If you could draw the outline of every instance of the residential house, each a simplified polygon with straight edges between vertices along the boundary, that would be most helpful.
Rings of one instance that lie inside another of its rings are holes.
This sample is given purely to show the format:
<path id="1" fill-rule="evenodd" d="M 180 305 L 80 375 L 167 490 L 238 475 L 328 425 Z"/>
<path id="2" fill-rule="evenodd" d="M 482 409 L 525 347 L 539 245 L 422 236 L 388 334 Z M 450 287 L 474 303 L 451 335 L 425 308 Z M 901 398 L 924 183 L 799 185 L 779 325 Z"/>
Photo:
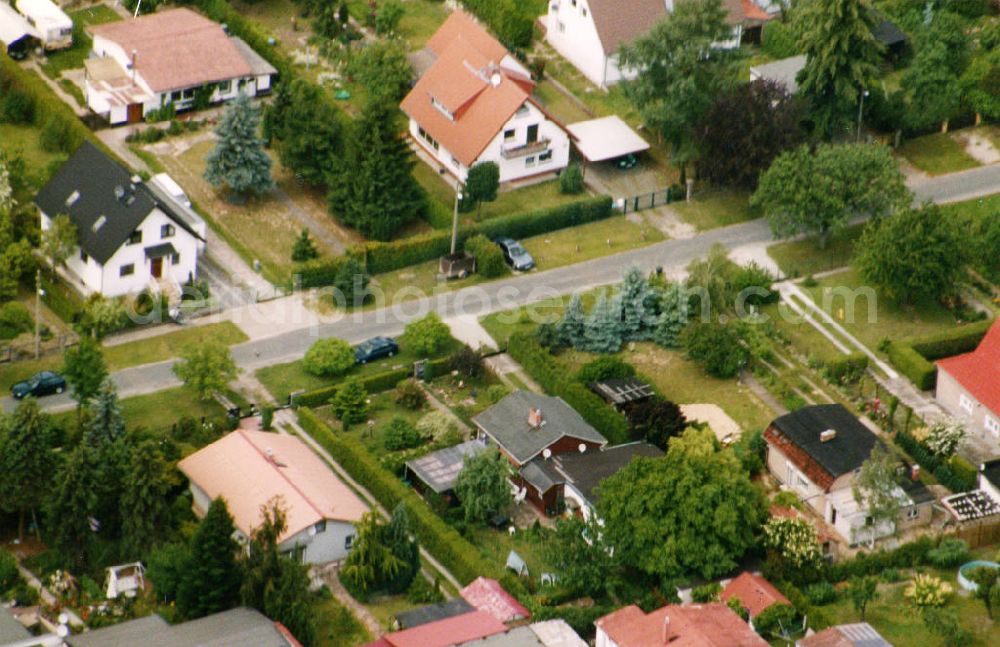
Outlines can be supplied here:
<path id="1" fill-rule="evenodd" d="M 244 607 L 232 609 L 180 624 L 168 624 L 161 616 L 154 614 L 70 636 L 65 639 L 68 647 L 134 647 L 139 644 L 160 647 L 244 647 L 251 645 L 266 647 L 302 647 L 289 630 L 280 623 L 271 620 L 256 610 Z"/>
<path id="2" fill-rule="evenodd" d="M 837 625 L 795 641 L 796 647 L 892 647 L 891 643 L 887 641 L 867 622 L 851 624 Z"/>
<path id="3" fill-rule="evenodd" d="M 168 196 L 154 184 L 146 183 L 113 160 L 91 143 L 86 141 L 53 176 L 37 195 L 35 202 L 39 209 L 41 230 L 49 230 L 53 218 L 65 213 L 76 227 L 78 246 L 65 262 L 67 273 L 81 291 L 111 297 L 149 290 L 179 293 L 179 286 L 197 276 L 198 255 L 204 248 L 206 229 L 204 221 L 191 210 Z"/>
<path id="4" fill-rule="evenodd" d="M 471 17 L 461 10 L 454 11 L 429 41 L 427 47 L 434 61 L 401 103 L 401 108 L 409 119 L 409 133 L 414 140 L 435 162 L 434 166 L 465 182 L 470 166 L 482 162 L 494 162 L 499 166 L 500 182 L 508 182 L 538 175 L 556 173 L 569 164 L 570 138 L 563 126 L 550 117 L 531 96 L 535 86 L 528 71 L 495 39 Z"/>
<path id="5" fill-rule="evenodd" d="M 350 550 L 355 534 L 354 525 L 369 510 L 353 491 L 304 443 L 295 436 L 240 429 L 230 433 L 179 462 L 178 469 L 189 479 L 195 514 L 203 516 L 214 499 L 221 497 L 227 504 L 241 540 L 245 541 L 262 521 L 261 508 L 277 496 L 281 498 L 287 514 L 287 527 L 278 539 L 280 551 L 294 556 L 307 564 L 325 563 L 344 559 Z"/>
<path id="6" fill-rule="evenodd" d="M 519 602 L 514 596 L 507 592 L 497 580 L 481 576 L 459 591 L 459 596 L 476 609 L 487 613 L 501 622 L 508 623 L 520 620 L 525 620 L 531 617 L 530 611 Z"/>
<path id="7" fill-rule="evenodd" d="M 686 605 L 668 605 L 647 614 L 635 605 L 630 605 L 596 620 L 596 638 L 595 647 L 661 647 L 665 645 L 672 647 L 765 647 L 769 645 L 724 603 Z"/>
<path id="8" fill-rule="evenodd" d="M 749 71 L 750 81 L 760 80 L 765 81 L 772 81 L 781 86 L 790 94 L 796 93 L 798 89 L 797 76 L 805 66 L 807 57 L 803 55 L 795 56 L 751 67 Z"/>
<path id="9" fill-rule="evenodd" d="M 32 46 L 33 39 L 31 26 L 23 16 L 5 2 L 0 2 L 0 42 L 4 47 L 3 52 L 15 60 L 20 60 L 27 57 Z"/>
<path id="10" fill-rule="evenodd" d="M 964 422 L 969 432 L 995 444 L 1000 440 L 1000 341 L 1000 319 L 992 326 L 974 351 L 937 361 L 937 376 L 936 399 L 947 411 Z"/>
<path id="11" fill-rule="evenodd" d="M 214 22 L 187 8 L 165 10 L 128 20 L 89 26 L 88 30 L 93 38 L 91 57 L 86 61 L 85 91 L 88 107 L 114 124 L 141 122 L 150 112 L 172 104 L 177 111 L 194 107 L 197 99 L 202 98 L 208 103 L 222 102 L 241 95 L 254 96 L 268 93 L 277 71 L 242 40 L 227 33 L 224 26 Z"/>
<path id="12" fill-rule="evenodd" d="M 607 440 L 574 410 L 560 398 L 543 395 L 518 389 L 499 402 L 473 418 L 478 438 L 498 447 L 517 473 L 514 479 L 515 486 L 526 489 L 525 496 L 543 510 L 555 512 L 559 507 L 557 477 L 544 463 L 553 456 L 575 452 L 582 453 L 596 450 L 606 445 Z"/>
<path id="13" fill-rule="evenodd" d="M 363 647 L 451 647 L 469 641 L 481 639 L 504 632 L 508 629 L 504 624 L 489 614 L 481 611 L 472 611 L 459 615 L 453 616 L 400 631 L 385 634 L 377 640 L 369 643 Z"/>
<path id="14" fill-rule="evenodd" d="M 551 0 L 546 18 L 546 41 L 593 83 L 599 87 L 606 88 L 623 80 L 635 78 L 637 71 L 633 69 L 622 69 L 619 60 L 620 48 L 647 34 L 654 25 L 664 19 L 673 8 L 673 0 Z M 728 24 L 732 26 L 732 38 L 718 46 L 728 48 L 739 47 L 746 30 L 758 30 L 774 16 L 752 0 L 723 0 Z"/>
<path id="15" fill-rule="evenodd" d="M 791 605 L 790 601 L 766 579 L 759 575 L 745 571 L 727 583 L 720 594 L 720 600 L 727 603 L 734 598 L 738 600 L 740 604 L 748 613 L 750 626 L 753 627 L 753 619 L 760 615 L 766 609 L 775 604 Z"/>
<path id="16" fill-rule="evenodd" d="M 43 47 L 47 51 L 69 48 L 73 43 L 73 23 L 69 16 L 50 0 L 17 0 L 14 6 L 23 17 L 30 27 L 30 34 L 42 43 Z"/>
<path id="17" fill-rule="evenodd" d="M 876 527 L 867 512 L 855 498 L 852 486 L 854 478 L 878 441 L 874 433 L 840 404 L 808 406 L 775 419 L 764 433 L 767 449 L 767 466 L 772 475 L 785 487 L 794 492 L 828 523 L 847 544 L 852 546 L 864 541 L 873 541 L 902 529 L 929 523 L 934 499 L 917 480 L 907 484 L 911 495 L 901 487 L 896 491 L 901 505 L 900 517 L 895 523 L 885 522 Z"/>

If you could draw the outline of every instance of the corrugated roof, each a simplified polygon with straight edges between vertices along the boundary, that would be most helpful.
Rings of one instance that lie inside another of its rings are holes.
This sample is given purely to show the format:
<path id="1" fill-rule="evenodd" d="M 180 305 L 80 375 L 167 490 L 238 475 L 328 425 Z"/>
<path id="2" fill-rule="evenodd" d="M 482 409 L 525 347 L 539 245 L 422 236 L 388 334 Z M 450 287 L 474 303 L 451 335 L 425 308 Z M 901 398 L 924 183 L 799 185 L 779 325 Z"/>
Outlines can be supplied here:
<path id="1" fill-rule="evenodd" d="M 274 622 L 256 610 L 244 607 L 239 607 L 176 625 L 169 625 L 156 614 L 68 637 L 66 641 L 72 647 L 134 647 L 138 645 L 145 647 L 244 647 L 250 645 L 257 647 L 301 647 L 297 641 L 285 637 Z"/>
<path id="2" fill-rule="evenodd" d="M 1000 417 L 1000 358 L 1000 318 L 990 328 L 975 351 L 937 361 L 938 369 L 949 374 L 980 403 L 996 416 Z"/>
<path id="3" fill-rule="evenodd" d="M 459 591 L 461 597 L 478 610 L 489 614 L 500 621 L 506 623 L 531 617 L 530 611 L 504 589 L 498 581 L 481 576 Z"/>
<path id="4" fill-rule="evenodd" d="M 618 647 L 652 647 L 668 643 L 672 647 L 765 647 L 769 644 L 759 636 L 738 616 L 723 603 L 695 605 L 669 605 L 646 614 L 637 606 L 631 605 L 599 619 L 595 622 Z M 663 641 L 666 630 L 667 641 Z"/>
<path id="5" fill-rule="evenodd" d="M 587 643 L 570 627 L 566 621 L 562 619 L 554 619 L 533 623 L 529 626 L 545 647 L 587 647 Z"/>
<path id="6" fill-rule="evenodd" d="M 830 627 L 811 636 L 803 638 L 796 642 L 796 647 L 892 647 L 891 643 L 887 642 L 869 623 L 856 623 Z"/>
<path id="7" fill-rule="evenodd" d="M 438 621 L 447 618 L 468 613 L 475 610 L 471 605 L 461 598 L 457 598 L 440 603 L 427 605 L 403 612 L 395 614 L 395 619 L 401 629 L 407 629 Z"/>
<path id="8" fill-rule="evenodd" d="M 742 606 L 748 610 L 751 617 L 755 617 L 773 604 L 790 604 L 787 598 L 763 577 L 745 571 L 729 582 L 720 594 L 720 599 L 725 602 L 734 597 L 738 599 Z"/>
<path id="9" fill-rule="evenodd" d="M 405 630 L 386 634 L 376 641 L 369 643 L 364 647 L 447 647 L 505 632 L 506 626 L 489 614 L 479 611 L 474 611 Z"/>
<path id="10" fill-rule="evenodd" d="M 221 496 L 226 502 L 237 527 L 248 536 L 261 522 L 261 507 L 275 496 L 281 496 L 287 509 L 287 529 L 279 542 L 325 519 L 355 522 L 369 509 L 330 469 L 310 448 L 297 438 L 290 435 L 238 429 L 182 460 L 178 465 L 181 472 L 213 499 Z"/>
<path id="11" fill-rule="evenodd" d="M 482 639 L 478 639 L 462 643 L 458 647 L 547 647 L 531 629 L 527 626 L 522 626 L 510 630 L 501 634 L 496 634 Z"/>
<path id="12" fill-rule="evenodd" d="M 426 485 L 439 494 L 453 489 L 457 477 L 463 466 L 466 458 L 477 455 L 486 449 L 485 442 L 473 439 L 451 447 L 445 448 L 406 462 L 406 466 Z"/>

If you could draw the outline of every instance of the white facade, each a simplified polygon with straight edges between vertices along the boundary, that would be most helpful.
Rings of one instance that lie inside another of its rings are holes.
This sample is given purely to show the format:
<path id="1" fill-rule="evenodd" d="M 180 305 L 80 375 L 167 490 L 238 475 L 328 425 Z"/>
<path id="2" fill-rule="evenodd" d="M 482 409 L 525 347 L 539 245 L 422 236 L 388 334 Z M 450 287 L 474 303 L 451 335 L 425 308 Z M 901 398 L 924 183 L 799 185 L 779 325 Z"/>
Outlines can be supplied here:
<path id="1" fill-rule="evenodd" d="M 559 171 L 568 165 L 570 152 L 569 136 L 559 125 L 552 121 L 532 102 L 526 101 L 522 106 L 493 138 L 480 154 L 475 163 L 491 161 L 498 165 L 500 173 L 499 182 L 506 182 L 540 174 Z M 463 165 L 457 157 L 423 131 L 419 123 L 410 118 L 410 135 L 446 169 L 464 183 L 467 178 L 469 168 Z M 533 136 L 535 141 L 528 142 Z"/>
<path id="2" fill-rule="evenodd" d="M 102 265 L 77 247 L 65 263 L 69 271 L 79 279 L 85 291 L 111 297 L 138 293 L 149 287 L 156 290 L 159 282 L 166 282 L 176 287 L 197 276 L 197 258 L 200 241 L 157 207 L 142 222 L 131 239 L 122 244 L 107 262 Z M 146 248 L 166 243 L 171 244 L 177 253 L 156 258 L 147 258 Z M 47 214 L 41 213 L 41 228 L 46 231 L 51 225 L 51 219 Z"/>
<path id="3" fill-rule="evenodd" d="M 595 647 L 618 647 L 618 644 L 607 635 L 603 628 L 597 627 L 596 634 Z"/>
<path id="4" fill-rule="evenodd" d="M 73 25 L 72 21 L 65 13 L 49 0 L 17 0 L 15 6 L 18 12 L 24 16 L 31 28 L 32 35 L 43 43 L 45 50 L 54 50 L 70 47 L 72 43 L 72 33 Z"/>

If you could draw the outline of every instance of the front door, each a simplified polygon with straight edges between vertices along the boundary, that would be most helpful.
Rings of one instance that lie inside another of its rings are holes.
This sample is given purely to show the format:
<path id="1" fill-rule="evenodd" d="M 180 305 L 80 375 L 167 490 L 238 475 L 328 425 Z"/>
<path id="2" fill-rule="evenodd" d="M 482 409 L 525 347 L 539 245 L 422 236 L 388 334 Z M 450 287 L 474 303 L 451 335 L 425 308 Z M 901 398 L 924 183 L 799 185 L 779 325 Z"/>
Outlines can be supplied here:
<path id="1" fill-rule="evenodd" d="M 136 103 L 127 105 L 127 123 L 138 123 L 143 121 L 143 104 L 139 103 Z"/>
<path id="2" fill-rule="evenodd" d="M 162 257 L 158 258 L 151 259 L 151 276 L 157 279 L 161 278 L 162 274 L 162 269 L 163 261 Z"/>
<path id="3" fill-rule="evenodd" d="M 530 143 L 536 142 L 538 139 L 538 130 L 539 126 L 537 124 L 528 126 L 527 131 L 527 142 Z"/>

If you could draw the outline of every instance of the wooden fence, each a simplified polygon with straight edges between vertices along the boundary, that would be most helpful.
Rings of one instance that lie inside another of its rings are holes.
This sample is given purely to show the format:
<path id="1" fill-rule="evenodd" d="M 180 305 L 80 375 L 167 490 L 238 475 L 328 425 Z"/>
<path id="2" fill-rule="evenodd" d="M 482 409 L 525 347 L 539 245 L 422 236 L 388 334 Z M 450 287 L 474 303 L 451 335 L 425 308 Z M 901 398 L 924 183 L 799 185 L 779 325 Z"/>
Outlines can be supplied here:
<path id="1" fill-rule="evenodd" d="M 1000 516 L 995 515 L 986 519 L 964 522 L 955 527 L 955 537 L 964 540 L 968 545 L 970 549 L 974 549 L 984 546 L 993 545 L 1000 542 Z"/>
<path id="2" fill-rule="evenodd" d="M 35 359 L 35 344 L 34 339 L 26 342 L 20 342 L 0 347 L 0 364 Z M 73 333 L 53 337 L 41 342 L 40 357 L 56 354 L 61 355 L 66 349 L 79 344 L 79 336 Z"/>

